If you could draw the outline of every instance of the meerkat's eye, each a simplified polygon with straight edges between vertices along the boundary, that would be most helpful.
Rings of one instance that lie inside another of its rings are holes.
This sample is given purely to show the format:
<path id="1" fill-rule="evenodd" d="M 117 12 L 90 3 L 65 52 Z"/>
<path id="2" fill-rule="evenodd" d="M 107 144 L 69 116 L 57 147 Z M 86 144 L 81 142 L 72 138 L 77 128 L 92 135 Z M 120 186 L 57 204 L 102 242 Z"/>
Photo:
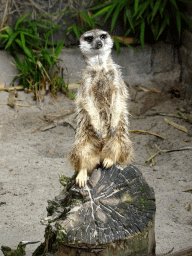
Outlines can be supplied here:
<path id="1" fill-rule="evenodd" d="M 101 39 L 106 39 L 107 37 L 107 35 L 105 34 L 103 34 L 101 35 L 100 36 Z"/>
<path id="2" fill-rule="evenodd" d="M 93 36 L 86 36 L 85 35 L 84 40 L 90 43 L 93 41 Z"/>

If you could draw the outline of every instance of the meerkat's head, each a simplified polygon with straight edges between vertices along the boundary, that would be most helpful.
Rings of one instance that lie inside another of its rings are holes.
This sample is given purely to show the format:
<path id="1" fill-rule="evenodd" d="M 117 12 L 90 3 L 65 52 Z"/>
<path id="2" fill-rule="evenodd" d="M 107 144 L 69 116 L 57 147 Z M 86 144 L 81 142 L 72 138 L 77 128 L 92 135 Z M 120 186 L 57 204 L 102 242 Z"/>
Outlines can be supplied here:
<path id="1" fill-rule="evenodd" d="M 110 35 L 106 32 L 102 30 L 97 29 L 93 29 L 84 33 L 80 38 L 80 49 L 83 55 L 88 58 L 95 55 L 103 55 L 110 54 L 111 50 L 113 46 L 113 41 Z"/>

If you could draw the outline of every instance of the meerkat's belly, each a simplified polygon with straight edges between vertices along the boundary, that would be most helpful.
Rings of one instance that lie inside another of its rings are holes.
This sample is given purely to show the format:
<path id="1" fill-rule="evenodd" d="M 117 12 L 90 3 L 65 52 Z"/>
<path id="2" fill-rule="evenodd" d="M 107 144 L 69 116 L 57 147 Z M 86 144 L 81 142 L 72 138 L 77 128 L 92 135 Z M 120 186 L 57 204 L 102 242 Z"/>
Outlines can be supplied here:
<path id="1" fill-rule="evenodd" d="M 107 72 L 102 71 L 98 73 L 98 74 L 92 81 L 92 85 L 93 95 L 98 108 L 102 110 L 106 108 L 107 112 L 110 107 L 112 99 L 113 87 L 113 82 L 110 78 Z"/>
<path id="2" fill-rule="evenodd" d="M 111 116 L 111 112 L 110 114 L 111 108 L 112 97 L 113 89 L 113 82 L 109 78 L 107 73 L 101 72 L 98 76 L 93 79 L 92 87 L 93 91 L 94 101 L 96 105 L 97 109 L 99 113 L 101 125 L 102 132 L 104 137 L 106 137 L 109 131 Z"/>

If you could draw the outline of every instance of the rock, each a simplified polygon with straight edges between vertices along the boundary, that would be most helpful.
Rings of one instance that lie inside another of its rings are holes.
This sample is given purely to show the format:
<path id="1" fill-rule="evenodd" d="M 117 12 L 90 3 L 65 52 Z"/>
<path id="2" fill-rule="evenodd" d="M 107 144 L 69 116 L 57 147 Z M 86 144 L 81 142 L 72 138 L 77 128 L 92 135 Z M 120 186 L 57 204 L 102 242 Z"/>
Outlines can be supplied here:
<path id="1" fill-rule="evenodd" d="M 38 249 L 34 252 L 33 256 L 48 255 L 62 256 L 67 255 L 101 255 L 105 256 L 112 255 L 143 255 L 154 255 L 155 251 L 155 241 L 154 228 L 155 212 L 156 208 L 155 203 L 155 198 L 153 189 L 147 184 L 139 170 L 133 166 L 121 167 L 115 165 L 108 169 L 101 168 L 95 169 L 90 178 L 85 188 L 79 188 L 75 183 L 75 176 L 70 180 L 62 193 L 52 201 L 49 201 L 48 212 L 48 218 L 46 219 L 49 223 L 45 231 L 44 254 L 37 254 Z"/>

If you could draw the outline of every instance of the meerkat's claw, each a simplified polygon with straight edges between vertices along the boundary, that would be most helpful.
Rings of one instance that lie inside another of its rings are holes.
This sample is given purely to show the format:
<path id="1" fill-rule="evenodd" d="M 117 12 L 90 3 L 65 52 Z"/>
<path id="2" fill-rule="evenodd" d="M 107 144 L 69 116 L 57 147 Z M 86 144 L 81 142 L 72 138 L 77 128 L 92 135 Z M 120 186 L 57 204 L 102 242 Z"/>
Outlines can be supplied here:
<path id="1" fill-rule="evenodd" d="M 103 161 L 103 165 L 105 168 L 109 168 L 114 164 L 113 160 L 112 160 L 109 158 L 105 158 Z"/>
<path id="2" fill-rule="evenodd" d="M 78 174 L 76 178 L 76 184 L 80 184 L 79 185 L 80 188 L 85 186 L 87 182 L 87 170 L 85 169 L 81 169 Z"/>

